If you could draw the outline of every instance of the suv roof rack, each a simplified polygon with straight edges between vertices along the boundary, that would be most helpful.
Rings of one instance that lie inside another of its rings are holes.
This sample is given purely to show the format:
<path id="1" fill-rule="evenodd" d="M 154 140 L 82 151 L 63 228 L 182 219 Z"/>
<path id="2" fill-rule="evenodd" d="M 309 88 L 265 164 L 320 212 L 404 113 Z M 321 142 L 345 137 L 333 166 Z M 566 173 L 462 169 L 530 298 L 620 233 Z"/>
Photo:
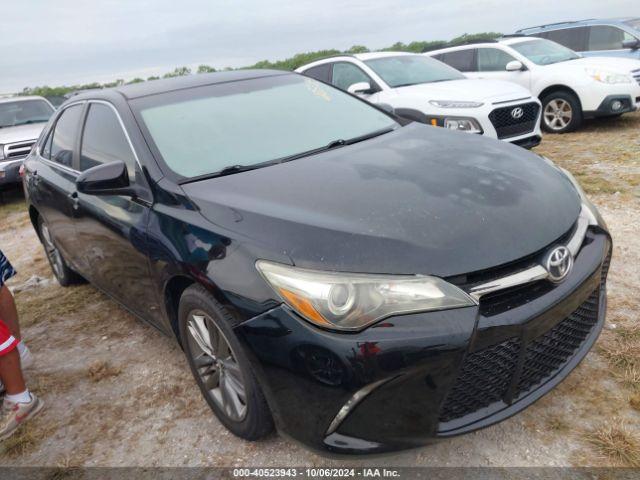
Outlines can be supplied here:
<path id="1" fill-rule="evenodd" d="M 579 20 L 565 21 L 546 24 L 528 27 L 517 30 L 517 32 L 515 33 L 521 32 L 527 30 L 538 28 L 543 28 L 567 24 L 571 24 L 583 22 L 588 21 L 597 20 L 593 18 L 589 18 L 587 19 Z"/>

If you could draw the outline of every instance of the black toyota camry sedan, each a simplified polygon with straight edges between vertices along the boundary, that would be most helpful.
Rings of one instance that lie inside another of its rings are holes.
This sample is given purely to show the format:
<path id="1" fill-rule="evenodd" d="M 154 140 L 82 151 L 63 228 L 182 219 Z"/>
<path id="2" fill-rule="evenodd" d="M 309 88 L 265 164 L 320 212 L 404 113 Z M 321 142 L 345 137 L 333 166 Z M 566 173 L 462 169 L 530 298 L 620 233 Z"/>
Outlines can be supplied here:
<path id="1" fill-rule="evenodd" d="M 25 163 L 24 182 L 30 216 L 58 280 L 64 286 L 85 278 L 141 318 L 179 341 L 204 397 L 222 423 L 236 435 L 253 441 L 275 429 L 315 449 L 338 453 L 379 452 L 411 447 L 491 425 L 527 407 L 564 379 L 592 347 L 603 325 L 606 307 L 606 279 L 612 244 L 606 225 L 571 175 L 542 157 L 501 142 L 403 121 L 389 113 L 328 85 L 292 73 L 248 70 L 157 81 L 79 95 L 60 106 Z"/>

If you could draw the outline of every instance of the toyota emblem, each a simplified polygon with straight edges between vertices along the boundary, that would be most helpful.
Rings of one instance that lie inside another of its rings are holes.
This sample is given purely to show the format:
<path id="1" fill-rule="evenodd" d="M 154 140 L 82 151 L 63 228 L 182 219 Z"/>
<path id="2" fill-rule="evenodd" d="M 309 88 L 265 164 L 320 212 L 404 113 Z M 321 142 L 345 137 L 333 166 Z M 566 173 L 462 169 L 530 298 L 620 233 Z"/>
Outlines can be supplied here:
<path id="1" fill-rule="evenodd" d="M 573 265 L 573 256 L 567 247 L 564 246 L 560 246 L 553 249 L 548 255 L 545 262 L 545 267 L 548 273 L 549 280 L 555 283 L 561 282 L 563 280 L 567 277 L 571 270 Z"/>
<path id="2" fill-rule="evenodd" d="M 521 107 L 517 107 L 513 109 L 512 108 L 511 114 L 512 118 L 516 119 L 520 119 L 524 114 L 524 112 L 522 108 Z"/>

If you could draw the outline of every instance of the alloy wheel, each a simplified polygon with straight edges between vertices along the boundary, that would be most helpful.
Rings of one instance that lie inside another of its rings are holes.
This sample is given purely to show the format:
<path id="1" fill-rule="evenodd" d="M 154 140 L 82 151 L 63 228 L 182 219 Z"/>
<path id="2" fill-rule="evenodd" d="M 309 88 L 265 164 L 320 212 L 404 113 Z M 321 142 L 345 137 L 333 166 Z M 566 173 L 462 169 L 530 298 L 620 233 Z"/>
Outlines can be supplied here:
<path id="1" fill-rule="evenodd" d="M 565 129 L 571 122 L 573 118 L 573 110 L 570 103 L 563 99 L 555 99 L 546 104 L 544 111 L 544 120 L 547 127 L 554 131 L 559 131 Z"/>
<path id="2" fill-rule="evenodd" d="M 201 382 L 210 397 L 219 408 L 223 412 L 232 420 L 238 422 L 243 420 L 247 413 L 247 403 L 245 382 L 239 365 L 233 351 L 223 333 L 205 312 L 198 310 L 189 313 L 187 324 L 189 348 L 190 355 Z"/>
<path id="3" fill-rule="evenodd" d="M 45 250 L 47 256 L 55 273 L 56 277 L 60 278 L 64 278 L 64 261 L 61 254 L 57 248 L 54 244 L 49 231 L 47 225 L 43 223 L 41 229 L 42 237 Z"/>

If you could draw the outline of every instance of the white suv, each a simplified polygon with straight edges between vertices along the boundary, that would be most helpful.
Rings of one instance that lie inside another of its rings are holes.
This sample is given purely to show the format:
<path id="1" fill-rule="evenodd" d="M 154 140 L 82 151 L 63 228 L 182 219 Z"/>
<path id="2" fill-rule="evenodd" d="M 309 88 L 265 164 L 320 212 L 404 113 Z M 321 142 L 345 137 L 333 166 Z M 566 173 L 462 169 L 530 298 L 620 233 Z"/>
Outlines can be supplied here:
<path id="1" fill-rule="evenodd" d="M 543 129 L 555 133 L 564 133 L 578 128 L 584 118 L 615 116 L 636 110 L 640 102 L 640 61 L 631 59 L 596 57 L 583 58 L 572 50 L 548 40 L 528 37 L 506 37 L 493 42 L 478 43 L 432 51 L 425 54 L 442 61 L 465 73 L 469 78 L 477 78 L 513 81 L 527 88 L 543 103 Z"/>
<path id="2" fill-rule="evenodd" d="M 311 63 L 297 69 L 298 72 L 333 85 L 381 106 L 390 105 L 396 115 L 416 121 L 469 133 L 481 134 L 530 148 L 539 144 L 541 138 L 540 125 L 540 103 L 528 90 L 512 83 L 506 82 L 468 79 L 458 71 L 440 62 L 421 55 L 398 52 L 380 52 L 352 55 L 336 56 Z"/>

